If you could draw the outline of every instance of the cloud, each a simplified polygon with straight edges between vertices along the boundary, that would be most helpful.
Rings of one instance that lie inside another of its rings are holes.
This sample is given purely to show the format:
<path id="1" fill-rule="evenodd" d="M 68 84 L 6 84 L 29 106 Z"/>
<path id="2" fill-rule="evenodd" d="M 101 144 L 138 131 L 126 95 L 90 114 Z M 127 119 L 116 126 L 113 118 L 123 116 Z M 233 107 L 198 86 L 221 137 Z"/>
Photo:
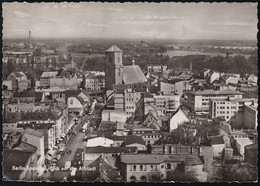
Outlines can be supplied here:
<path id="1" fill-rule="evenodd" d="M 90 27 L 111 27 L 109 25 L 105 24 L 91 23 L 87 23 L 87 26 Z"/>
<path id="2" fill-rule="evenodd" d="M 30 15 L 28 13 L 17 10 L 16 10 L 12 13 L 14 13 L 16 17 L 23 18 L 30 17 Z"/>
<path id="3" fill-rule="evenodd" d="M 243 27 L 252 26 L 256 26 L 255 24 L 246 22 L 225 22 L 221 23 L 217 22 L 210 22 L 206 24 L 209 26 L 236 26 Z"/>

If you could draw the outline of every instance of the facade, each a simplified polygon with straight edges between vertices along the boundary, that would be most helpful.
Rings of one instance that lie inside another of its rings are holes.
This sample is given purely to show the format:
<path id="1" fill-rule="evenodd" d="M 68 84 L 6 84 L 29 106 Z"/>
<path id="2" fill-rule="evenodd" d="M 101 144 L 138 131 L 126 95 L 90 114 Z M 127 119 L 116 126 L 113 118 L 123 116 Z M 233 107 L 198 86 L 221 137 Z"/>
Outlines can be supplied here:
<path id="1" fill-rule="evenodd" d="M 248 108 L 249 106 L 247 105 L 250 105 L 257 102 L 257 100 L 252 98 L 233 99 L 228 98 L 229 99 L 211 99 L 209 102 L 209 110 L 210 118 L 222 117 L 223 118 L 227 121 L 230 121 L 236 115 L 238 111 L 245 111 L 247 106 Z M 257 116 L 253 117 L 256 118 L 256 117 Z"/>
<path id="2" fill-rule="evenodd" d="M 36 147 L 37 147 L 37 149 L 36 153 L 39 158 L 37 160 L 37 167 L 42 167 L 44 164 L 44 134 L 41 132 L 37 131 L 33 129 L 27 128 L 24 132 L 23 142 L 24 141 L 32 145 Z"/>
<path id="3" fill-rule="evenodd" d="M 223 151 L 225 147 L 225 143 L 222 136 L 211 136 L 209 137 L 208 138 L 208 139 L 213 149 L 213 157 L 221 157 L 223 153 Z"/>
<path id="4" fill-rule="evenodd" d="M 28 89 L 31 85 L 31 81 L 27 79 L 27 76 L 22 72 L 12 72 L 7 78 L 7 80 L 11 80 L 12 82 L 12 90 L 20 92 L 24 92 L 23 91 Z"/>
<path id="5" fill-rule="evenodd" d="M 51 78 L 55 78 L 56 77 L 58 73 L 57 71 L 52 71 L 54 72 L 43 72 L 40 78 L 40 87 L 50 87 L 50 80 Z"/>
<path id="6" fill-rule="evenodd" d="M 173 112 L 177 110 L 179 108 L 180 104 L 180 97 L 179 95 L 175 95 L 170 94 L 166 95 L 154 95 L 154 98 L 155 102 L 154 102 L 156 107 L 158 108 L 159 112 L 164 113 L 164 114 L 168 112 Z"/>
<path id="7" fill-rule="evenodd" d="M 152 72 L 156 73 L 163 72 L 167 70 L 167 66 L 165 65 L 148 65 L 147 70 L 148 72 Z"/>
<path id="8" fill-rule="evenodd" d="M 160 82 L 160 91 L 161 93 L 166 95 L 169 94 L 176 94 L 180 96 L 182 96 L 186 91 L 191 90 L 191 86 L 189 85 L 189 81 L 188 81 L 181 79 L 173 79 L 175 80 L 170 80 L 167 82 Z"/>
<path id="9" fill-rule="evenodd" d="M 173 113 L 169 120 L 169 131 L 171 132 L 176 129 L 178 128 L 178 126 L 186 122 L 189 122 L 189 120 L 186 115 L 185 115 L 181 109 L 178 109 L 177 111 Z"/>
<path id="10" fill-rule="evenodd" d="M 102 75 L 96 75 L 92 73 L 89 74 L 85 76 L 84 77 L 84 81 L 83 79 L 84 84 L 84 88 L 88 91 L 99 91 L 104 90 L 105 86 L 105 77 Z"/>
<path id="11" fill-rule="evenodd" d="M 194 111 L 199 114 L 199 113 L 203 113 L 208 114 L 209 112 L 209 101 L 212 99 L 224 99 L 231 98 L 229 99 L 242 98 L 242 93 L 237 91 L 231 90 L 216 91 L 210 90 L 205 90 L 203 91 L 193 91 L 188 93 L 188 106 Z"/>
<path id="12" fill-rule="evenodd" d="M 182 176 L 183 174 L 192 175 L 194 181 L 198 181 L 202 182 L 207 181 L 207 172 L 203 172 L 203 164 L 197 155 L 166 155 L 144 154 L 138 154 L 136 155 L 121 155 L 120 157 L 121 165 L 122 163 L 121 170 L 122 176 L 124 177 L 125 181 L 130 182 L 134 181 L 137 182 L 145 182 L 170 180 L 174 179 L 170 176 L 174 176 L 174 172 L 181 172 Z M 178 177 L 175 177 L 175 180 L 178 180 Z M 184 160 L 189 159 L 189 162 Z"/>
<path id="13" fill-rule="evenodd" d="M 131 116 L 135 111 L 137 107 L 138 101 L 139 103 L 141 96 L 142 98 L 142 92 L 136 92 L 135 90 L 131 89 L 127 89 L 123 91 L 118 91 L 114 93 L 114 106 L 115 110 L 121 110 L 126 112 L 128 116 Z"/>

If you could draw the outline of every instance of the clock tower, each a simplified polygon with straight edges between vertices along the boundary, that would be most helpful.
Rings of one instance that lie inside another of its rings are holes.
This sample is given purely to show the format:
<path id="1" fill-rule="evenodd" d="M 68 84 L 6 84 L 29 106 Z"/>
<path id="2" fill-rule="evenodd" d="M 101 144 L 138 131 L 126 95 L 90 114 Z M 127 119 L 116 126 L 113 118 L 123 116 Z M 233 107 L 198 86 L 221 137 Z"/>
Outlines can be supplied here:
<path id="1" fill-rule="evenodd" d="M 116 45 L 112 45 L 106 52 L 106 61 L 105 80 L 105 86 L 107 90 L 112 90 L 113 88 L 113 84 L 118 85 L 123 84 L 123 71 L 122 54 L 122 50 L 117 47 Z"/>

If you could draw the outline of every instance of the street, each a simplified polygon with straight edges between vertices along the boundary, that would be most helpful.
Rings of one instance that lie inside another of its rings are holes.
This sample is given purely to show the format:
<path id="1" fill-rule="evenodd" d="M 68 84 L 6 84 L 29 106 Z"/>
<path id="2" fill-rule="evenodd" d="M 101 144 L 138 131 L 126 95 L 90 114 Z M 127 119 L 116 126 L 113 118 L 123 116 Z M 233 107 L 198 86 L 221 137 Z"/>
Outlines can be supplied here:
<path id="1" fill-rule="evenodd" d="M 70 150 L 71 152 L 70 154 L 66 153 L 65 153 L 57 163 L 57 170 L 55 170 L 53 176 L 49 171 L 46 173 L 44 173 L 43 178 L 43 180 L 56 181 L 60 181 L 64 178 L 62 177 L 69 177 L 67 176 L 71 173 L 70 172 L 69 170 L 65 171 L 59 170 L 58 169 L 62 169 L 60 168 L 64 167 L 66 161 L 71 161 L 74 159 L 77 148 L 82 148 L 83 146 L 83 139 L 85 135 L 85 133 L 81 132 L 81 129 L 87 119 L 91 117 L 92 116 L 87 116 L 83 119 L 79 118 L 79 122 L 75 129 L 76 133 L 75 135 L 72 135 L 66 145 L 66 150 Z"/>

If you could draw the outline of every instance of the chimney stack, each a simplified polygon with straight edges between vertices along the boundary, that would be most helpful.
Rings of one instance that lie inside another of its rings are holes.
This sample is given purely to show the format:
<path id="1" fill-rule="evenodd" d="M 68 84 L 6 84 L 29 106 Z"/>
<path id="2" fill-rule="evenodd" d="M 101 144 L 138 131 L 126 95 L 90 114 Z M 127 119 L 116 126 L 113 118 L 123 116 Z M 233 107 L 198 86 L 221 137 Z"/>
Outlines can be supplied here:
<path id="1" fill-rule="evenodd" d="M 31 46 L 31 31 L 29 31 L 29 46 L 31 49 L 32 44 Z"/>

